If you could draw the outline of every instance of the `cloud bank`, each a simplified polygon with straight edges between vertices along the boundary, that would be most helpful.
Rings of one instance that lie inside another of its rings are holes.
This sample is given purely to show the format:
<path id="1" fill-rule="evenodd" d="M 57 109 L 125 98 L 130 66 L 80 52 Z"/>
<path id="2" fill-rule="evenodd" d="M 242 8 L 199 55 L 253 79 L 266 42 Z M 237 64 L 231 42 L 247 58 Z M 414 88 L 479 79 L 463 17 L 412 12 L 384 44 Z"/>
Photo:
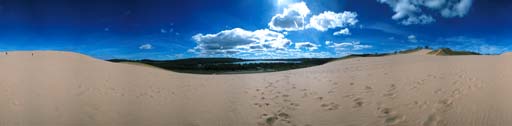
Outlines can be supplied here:
<path id="1" fill-rule="evenodd" d="M 398 21 L 404 25 L 421 24 L 428 24 L 432 23 L 436 21 L 430 14 L 426 14 L 423 9 L 439 13 L 443 17 L 447 18 L 460 17 L 464 17 L 469 11 L 472 5 L 473 0 L 377 0 L 378 2 L 387 4 L 392 8 L 395 13 L 391 18 Z"/>
<path id="2" fill-rule="evenodd" d="M 310 19 L 309 25 L 308 26 L 309 28 L 313 28 L 319 31 L 325 31 L 331 28 L 337 28 L 346 27 L 352 25 L 354 25 L 359 21 L 355 18 L 357 17 L 357 13 L 353 12 L 345 11 L 341 13 L 335 13 L 331 11 L 326 11 L 322 13 L 321 14 L 312 16 Z"/>
<path id="3" fill-rule="evenodd" d="M 333 33 L 333 35 L 336 35 L 334 36 L 339 35 L 351 35 L 350 30 L 347 28 L 343 28 L 345 29 L 342 29 L 339 31 Z"/>
<path id="4" fill-rule="evenodd" d="M 306 4 L 307 3 L 301 2 L 297 3 L 296 3 L 288 5 L 288 7 L 284 9 L 283 13 L 274 15 L 271 20 L 268 24 L 270 28 L 270 29 L 278 31 L 291 31 L 304 30 L 306 25 L 305 19 L 307 15 L 309 15 L 310 11 Z"/>
<path id="5" fill-rule="evenodd" d="M 283 10 L 283 13 L 278 14 L 274 15 L 268 25 L 271 30 L 282 31 L 296 31 L 308 29 L 315 29 L 318 31 L 327 31 L 328 29 L 341 28 L 354 25 L 358 22 L 357 17 L 357 13 L 348 11 L 340 12 L 342 13 L 337 13 L 330 11 L 325 11 L 317 15 L 314 15 L 309 18 L 309 22 L 307 22 L 306 18 L 310 14 L 310 10 L 304 2 L 297 3 L 291 4 Z"/>
<path id="6" fill-rule="evenodd" d="M 368 45 L 364 45 L 359 42 L 360 41 L 347 42 L 335 43 L 331 41 L 326 41 L 326 45 L 328 45 L 328 47 L 333 48 L 337 51 L 347 51 L 345 50 L 353 51 L 365 49 L 371 48 L 374 46 Z"/>
<path id="7" fill-rule="evenodd" d="M 278 50 L 284 50 L 291 45 L 291 41 L 284 36 L 283 34 L 265 29 L 253 31 L 249 31 L 239 28 L 235 28 L 230 30 L 225 30 L 215 34 L 195 34 L 192 38 L 198 45 L 194 48 L 190 50 L 190 51 L 205 55 L 218 54 L 233 54 L 243 52 L 261 51 Z"/>
<path id="8" fill-rule="evenodd" d="M 297 42 L 296 44 L 295 42 L 295 47 L 296 49 L 300 49 L 304 48 L 302 49 L 308 49 L 306 50 L 312 51 L 318 49 L 319 45 L 314 44 L 310 42 Z"/>
<path id="9" fill-rule="evenodd" d="M 309 42 L 298 42 L 294 43 L 285 36 L 289 34 L 288 32 L 312 29 L 322 32 L 332 29 L 341 28 L 340 30 L 332 34 L 337 35 L 350 35 L 351 33 L 347 27 L 355 25 L 358 22 L 357 17 L 357 13 L 348 11 L 337 13 L 330 11 L 325 11 L 317 15 L 313 15 L 308 19 L 307 19 L 311 12 L 305 2 L 296 3 L 290 4 L 280 13 L 273 16 L 268 24 L 268 29 L 262 29 L 253 31 L 237 28 L 226 30 L 211 34 L 206 34 L 200 33 L 192 36 L 192 40 L 198 45 L 188 51 L 203 56 L 227 56 L 250 57 L 303 57 L 314 56 L 325 57 L 330 54 L 327 52 L 312 52 L 319 49 L 320 45 Z M 345 46 L 342 47 L 357 50 L 372 47 L 367 45 L 359 45 L 359 43 L 352 43 L 351 47 Z M 333 43 L 332 47 L 341 48 L 342 46 L 337 43 Z M 292 44 L 296 48 L 290 47 Z"/>

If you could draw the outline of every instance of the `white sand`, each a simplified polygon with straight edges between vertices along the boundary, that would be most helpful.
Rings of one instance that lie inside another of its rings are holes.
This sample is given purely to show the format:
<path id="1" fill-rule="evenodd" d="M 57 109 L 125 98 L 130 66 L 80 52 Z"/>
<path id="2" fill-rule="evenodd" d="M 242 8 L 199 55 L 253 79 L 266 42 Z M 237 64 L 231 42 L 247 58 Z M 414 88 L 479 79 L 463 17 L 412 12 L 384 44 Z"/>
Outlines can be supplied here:
<path id="1" fill-rule="evenodd" d="M 110 125 L 117 126 L 251 126 L 266 125 L 267 118 L 280 115 L 272 125 L 277 126 L 295 125 L 300 126 L 383 126 L 388 125 L 413 126 L 507 126 L 512 124 L 512 58 L 505 56 L 452 56 L 448 57 L 419 55 L 400 55 L 372 58 L 356 58 L 338 61 L 315 67 L 281 72 L 237 75 L 199 75 L 175 73 L 155 68 L 96 60 L 80 54 L 63 52 L 32 52 L 11 52 L 7 55 L 0 53 L 0 126 L 18 125 L 37 126 Z"/>

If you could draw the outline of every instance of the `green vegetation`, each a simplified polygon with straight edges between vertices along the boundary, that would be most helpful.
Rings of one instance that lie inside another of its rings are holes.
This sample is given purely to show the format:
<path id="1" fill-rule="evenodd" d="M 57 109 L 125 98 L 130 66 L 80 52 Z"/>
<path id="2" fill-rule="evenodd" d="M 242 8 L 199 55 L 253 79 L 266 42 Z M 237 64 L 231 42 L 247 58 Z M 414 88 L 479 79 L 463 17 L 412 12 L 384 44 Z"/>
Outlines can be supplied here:
<path id="1" fill-rule="evenodd" d="M 429 54 L 434 55 L 445 56 L 462 55 L 482 55 L 479 53 L 467 51 L 455 51 L 448 48 L 441 48 L 436 50 L 435 50 L 428 53 Z"/>
<path id="2" fill-rule="evenodd" d="M 192 59 L 168 60 L 161 61 L 155 60 L 135 60 L 113 59 L 108 61 L 114 62 L 118 62 L 139 63 L 146 64 L 160 68 L 177 72 L 187 73 L 206 74 L 224 74 L 247 73 L 271 72 L 288 70 L 309 67 L 324 64 L 331 61 L 336 58 L 311 58 L 289 59 L 263 59 L 251 60 L 231 58 L 190 58 Z M 285 62 L 281 63 L 249 63 L 245 64 L 236 62 L 243 62 L 246 61 L 295 61 L 299 63 L 289 63 Z"/>

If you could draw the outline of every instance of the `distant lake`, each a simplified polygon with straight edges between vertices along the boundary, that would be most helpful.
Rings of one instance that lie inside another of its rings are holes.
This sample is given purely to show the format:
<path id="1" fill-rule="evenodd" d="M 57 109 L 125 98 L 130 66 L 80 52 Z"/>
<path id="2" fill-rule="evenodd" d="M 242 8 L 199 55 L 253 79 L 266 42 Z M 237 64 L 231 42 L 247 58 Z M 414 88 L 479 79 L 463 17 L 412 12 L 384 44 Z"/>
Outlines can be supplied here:
<path id="1" fill-rule="evenodd" d="M 235 62 L 229 64 L 251 64 L 266 63 L 293 63 L 298 64 L 303 62 L 301 61 L 276 61 L 260 60 L 256 60 L 252 61 L 249 61 Z"/>

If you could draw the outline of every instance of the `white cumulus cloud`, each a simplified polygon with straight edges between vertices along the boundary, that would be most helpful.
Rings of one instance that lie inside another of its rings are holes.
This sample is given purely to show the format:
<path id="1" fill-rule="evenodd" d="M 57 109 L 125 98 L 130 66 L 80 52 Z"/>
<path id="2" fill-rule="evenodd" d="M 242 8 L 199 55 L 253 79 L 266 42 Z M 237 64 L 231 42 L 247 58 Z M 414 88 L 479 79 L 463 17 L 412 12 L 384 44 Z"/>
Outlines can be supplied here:
<path id="1" fill-rule="evenodd" d="M 310 14 L 310 11 L 305 2 L 298 2 L 300 3 L 296 3 L 288 5 L 288 7 L 284 9 L 283 13 L 274 15 L 271 20 L 268 24 L 270 28 L 270 29 L 280 31 L 284 30 L 287 31 L 291 31 L 304 30 L 306 24 L 305 20 L 306 16 Z"/>
<path id="2" fill-rule="evenodd" d="M 308 50 L 311 51 L 318 49 L 319 45 L 314 44 L 310 42 L 296 42 L 295 44 L 295 48 L 298 49 L 299 49 L 303 48 Z"/>
<path id="3" fill-rule="evenodd" d="M 144 44 L 140 46 L 139 45 L 139 49 L 146 50 L 153 49 L 153 46 L 150 44 Z"/>
<path id="4" fill-rule="evenodd" d="M 357 13 L 353 12 L 345 11 L 341 13 L 337 13 L 330 11 L 326 11 L 322 13 L 317 15 L 313 15 L 310 19 L 309 23 L 308 28 L 313 28 L 319 31 L 325 31 L 331 28 L 346 27 L 351 25 L 355 25 L 358 22 L 357 17 Z"/>
<path id="5" fill-rule="evenodd" d="M 329 45 L 333 42 L 331 41 L 325 41 L 326 46 L 327 45 Z"/>
<path id="6" fill-rule="evenodd" d="M 415 42 L 413 43 L 417 42 L 418 42 L 418 41 L 415 35 L 410 35 L 407 37 L 409 42 Z"/>
<path id="7" fill-rule="evenodd" d="M 342 29 L 339 31 L 333 33 L 333 35 L 351 35 L 350 30 L 347 28 L 343 28 L 345 29 Z"/>
<path id="8" fill-rule="evenodd" d="M 289 39 L 285 38 L 284 34 L 265 29 L 253 31 L 249 31 L 239 28 L 235 28 L 230 30 L 225 30 L 215 34 L 195 34 L 192 38 L 198 45 L 194 48 L 190 50 L 190 51 L 205 55 L 224 54 L 234 54 L 244 52 L 259 51 L 286 50 L 292 43 Z"/>
<path id="9" fill-rule="evenodd" d="M 468 12 L 472 5 L 473 0 L 377 0 L 378 2 L 388 4 L 392 8 L 395 13 L 391 18 L 398 21 L 404 25 L 421 24 L 428 24 L 436 21 L 430 14 L 426 14 L 423 9 L 429 10 L 433 12 L 437 12 L 443 17 L 448 18 L 457 17 L 461 17 L 465 16 Z"/>

